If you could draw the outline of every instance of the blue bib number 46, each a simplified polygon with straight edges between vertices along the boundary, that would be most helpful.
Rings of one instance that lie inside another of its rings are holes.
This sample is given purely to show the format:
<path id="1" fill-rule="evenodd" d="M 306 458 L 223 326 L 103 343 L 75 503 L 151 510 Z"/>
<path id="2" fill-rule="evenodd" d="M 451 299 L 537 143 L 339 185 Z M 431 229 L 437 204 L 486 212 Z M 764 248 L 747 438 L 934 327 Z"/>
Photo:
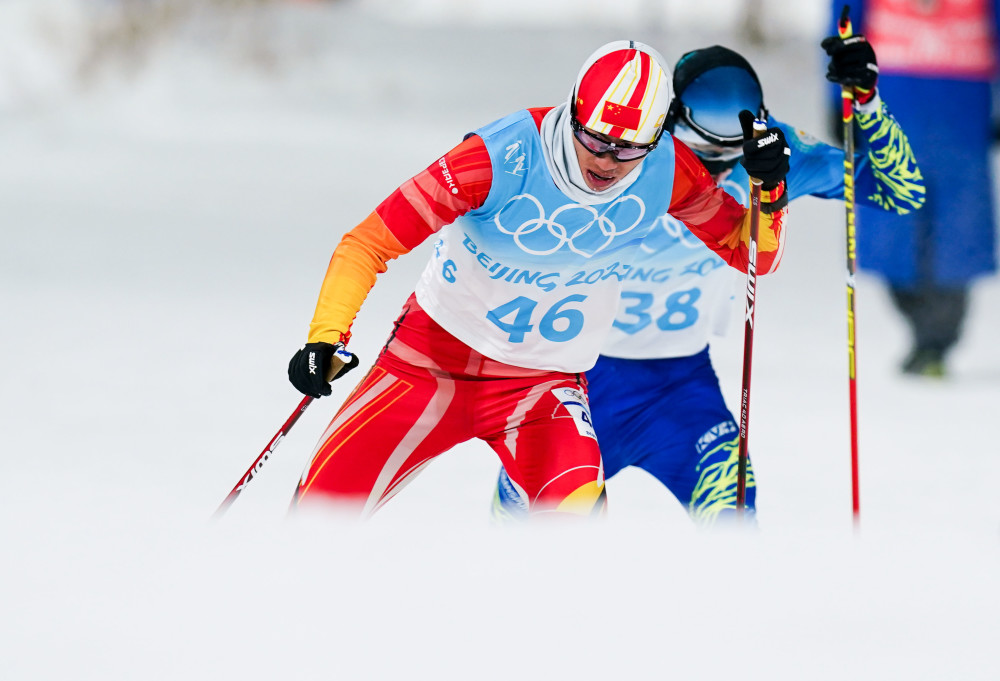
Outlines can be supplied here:
<path id="1" fill-rule="evenodd" d="M 579 294 L 574 294 L 557 301 L 542 316 L 538 323 L 538 331 L 547 341 L 558 342 L 568 341 L 579 335 L 584 325 L 584 316 L 581 311 L 568 306 L 573 303 L 580 303 L 586 300 L 587 296 Z M 489 311 L 486 316 L 489 321 L 508 334 L 508 341 L 512 343 L 520 343 L 524 341 L 525 335 L 533 331 L 532 317 L 538 302 L 522 295 Z"/>

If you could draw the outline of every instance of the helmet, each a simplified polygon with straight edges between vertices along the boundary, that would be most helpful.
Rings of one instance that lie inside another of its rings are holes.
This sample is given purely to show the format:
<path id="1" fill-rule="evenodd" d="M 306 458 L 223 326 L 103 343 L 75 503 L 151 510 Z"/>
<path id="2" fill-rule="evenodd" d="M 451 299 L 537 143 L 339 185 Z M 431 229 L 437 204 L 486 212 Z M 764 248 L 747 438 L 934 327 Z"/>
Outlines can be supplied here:
<path id="1" fill-rule="evenodd" d="M 592 131 L 638 145 L 656 144 L 660 137 L 671 99 L 669 71 L 661 55 L 649 46 L 635 41 L 617 41 L 604 45 L 591 55 L 581 69 L 571 96 L 571 113 L 578 122 Z"/>
<path id="2" fill-rule="evenodd" d="M 691 148 L 702 160 L 727 163 L 731 168 L 742 154 L 743 137 L 738 115 L 741 110 L 746 109 L 755 112 L 758 118 L 764 120 L 767 116 L 761 85 L 755 72 L 745 58 L 730 49 L 717 45 L 685 53 L 677 63 L 673 75 L 674 96 L 666 122 L 666 129 Z"/>

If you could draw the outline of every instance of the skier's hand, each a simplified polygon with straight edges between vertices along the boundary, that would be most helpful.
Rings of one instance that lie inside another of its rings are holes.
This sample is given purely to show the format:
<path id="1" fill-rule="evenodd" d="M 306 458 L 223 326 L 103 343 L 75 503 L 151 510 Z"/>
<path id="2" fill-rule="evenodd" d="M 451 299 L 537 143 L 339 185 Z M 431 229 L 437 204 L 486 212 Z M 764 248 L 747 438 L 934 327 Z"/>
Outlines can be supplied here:
<path id="1" fill-rule="evenodd" d="M 835 36 L 827 37 L 821 42 L 821 46 L 830 57 L 826 78 L 830 81 L 854 89 L 855 99 L 862 104 L 869 102 L 874 95 L 878 74 L 878 67 L 874 49 L 863 35 L 856 35 L 846 38 Z"/>
<path id="2" fill-rule="evenodd" d="M 784 179 L 789 169 L 790 149 L 785 140 L 782 129 L 774 127 L 768 128 L 755 136 L 753 128 L 755 117 L 753 113 L 744 109 L 739 115 L 744 135 L 742 164 L 750 177 L 761 180 L 763 190 L 771 190 L 777 187 Z"/>
<path id="3" fill-rule="evenodd" d="M 294 354 L 288 365 L 289 380 L 297 390 L 306 395 L 316 398 L 332 394 L 331 382 L 358 366 L 359 360 L 357 356 L 347 351 L 343 343 L 330 344 L 323 342 L 308 343 Z"/>

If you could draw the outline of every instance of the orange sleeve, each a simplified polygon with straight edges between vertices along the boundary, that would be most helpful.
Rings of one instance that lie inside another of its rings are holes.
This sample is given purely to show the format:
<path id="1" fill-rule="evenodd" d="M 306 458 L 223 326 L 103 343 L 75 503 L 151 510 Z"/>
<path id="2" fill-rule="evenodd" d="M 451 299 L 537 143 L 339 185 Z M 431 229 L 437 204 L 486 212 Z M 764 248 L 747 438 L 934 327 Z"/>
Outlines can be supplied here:
<path id="1" fill-rule="evenodd" d="M 388 261 L 410 251 L 388 229 L 377 213 L 373 212 L 357 226 L 343 236 L 332 257 L 322 285 L 308 337 L 308 342 L 348 343 L 350 335 L 350 328 L 357 313 L 375 282 L 377 274 L 386 271 Z"/>
<path id="2" fill-rule="evenodd" d="M 669 213 L 682 222 L 710 248 L 732 266 L 745 272 L 749 263 L 750 211 L 715 184 L 705 167 L 687 146 L 674 139 L 676 162 L 674 186 Z M 757 263 L 756 270 L 759 275 L 776 270 L 783 250 L 784 238 L 783 225 L 787 207 L 769 214 L 761 212 L 759 222 Z M 775 190 L 761 192 L 761 205 L 777 201 L 784 193 L 786 185 L 782 182 Z"/>
<path id="3" fill-rule="evenodd" d="M 379 273 L 386 271 L 388 261 L 410 251 L 430 236 L 465 213 L 483 205 L 492 184 L 492 166 L 485 144 L 479 136 L 471 136 L 397 189 L 357 226 L 344 235 L 333 254 L 323 282 L 308 337 L 308 342 L 348 343 L 352 323 Z"/>

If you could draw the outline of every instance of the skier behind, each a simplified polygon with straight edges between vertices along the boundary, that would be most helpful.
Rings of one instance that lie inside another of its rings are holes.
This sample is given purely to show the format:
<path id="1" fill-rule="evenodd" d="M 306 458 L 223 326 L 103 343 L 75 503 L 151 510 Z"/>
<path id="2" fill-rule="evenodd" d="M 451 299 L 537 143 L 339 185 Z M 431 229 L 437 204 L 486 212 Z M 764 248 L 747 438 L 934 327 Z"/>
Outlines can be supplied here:
<path id="1" fill-rule="evenodd" d="M 838 0 L 830 5 L 833 26 L 846 5 L 855 29 L 865 32 L 882 57 L 879 88 L 898 108 L 900 118 L 920 158 L 928 190 L 926 209 L 904 218 L 859 207 L 857 249 L 859 267 L 883 279 L 893 304 L 909 329 L 912 345 L 900 368 L 905 374 L 935 378 L 946 377 L 948 358 L 962 338 L 977 280 L 998 273 L 995 201 L 997 176 L 992 163 L 994 123 L 1000 112 L 1000 0 Z M 833 109 L 839 111 L 840 92 L 829 93 L 837 102 Z M 843 131 L 839 121 L 833 131 Z"/>
<path id="2" fill-rule="evenodd" d="M 626 275 L 618 313 L 595 367 L 587 372 L 594 421 L 600 440 L 607 478 L 629 465 L 644 469 L 666 486 L 699 524 L 711 525 L 721 514 L 735 510 L 739 428 L 723 398 L 709 355 L 708 337 L 728 319 L 735 282 L 729 269 L 675 220 L 665 215 Z M 725 47 L 715 46 L 686 53 L 678 62 L 673 75 L 674 99 L 666 122 L 667 130 L 693 150 L 719 184 L 744 204 L 748 202 L 748 177 L 737 164 L 742 154 L 740 127 L 734 124 L 735 113 L 745 108 L 767 118 L 760 81 L 744 57 Z M 889 211 L 906 213 L 923 205 L 924 190 L 921 175 L 904 135 L 874 88 L 857 94 L 856 115 L 861 128 L 856 180 L 856 199 Z M 843 198 L 843 152 L 771 118 L 770 124 L 783 131 L 793 150 L 787 181 L 789 200 L 808 195 L 824 198 Z M 862 36 L 849 43 L 833 37 L 822 44 L 833 55 L 827 78 L 852 87 L 877 70 L 874 55 Z M 492 511 L 498 520 L 521 513 L 532 497 L 501 470 Z M 751 467 L 747 470 L 746 509 L 753 512 L 756 492 Z"/>
<path id="3" fill-rule="evenodd" d="M 342 239 L 332 256 L 305 346 L 289 361 L 288 378 L 302 393 L 316 397 L 330 394 L 329 377 L 357 365 L 358 359 L 345 350 L 354 316 L 386 263 L 436 234 L 435 250 L 375 364 L 332 419 L 298 485 L 293 506 L 323 501 L 364 517 L 379 509 L 437 455 L 464 441 L 479 437 L 492 447 L 518 488 L 525 492 L 528 512 L 601 513 L 604 507 L 604 473 L 589 410 L 584 372 L 593 366 L 614 320 L 616 304 L 631 261 L 661 214 L 676 217 L 725 262 L 746 269 L 750 212 L 716 185 L 691 150 L 662 131 L 671 99 L 669 71 L 659 54 L 641 42 L 621 41 L 602 46 L 585 62 L 567 101 L 556 107 L 521 110 L 481 128 L 400 187 Z M 764 182 L 759 271 L 768 272 L 780 256 L 789 150 L 780 129 L 745 143 L 745 169 Z"/>

